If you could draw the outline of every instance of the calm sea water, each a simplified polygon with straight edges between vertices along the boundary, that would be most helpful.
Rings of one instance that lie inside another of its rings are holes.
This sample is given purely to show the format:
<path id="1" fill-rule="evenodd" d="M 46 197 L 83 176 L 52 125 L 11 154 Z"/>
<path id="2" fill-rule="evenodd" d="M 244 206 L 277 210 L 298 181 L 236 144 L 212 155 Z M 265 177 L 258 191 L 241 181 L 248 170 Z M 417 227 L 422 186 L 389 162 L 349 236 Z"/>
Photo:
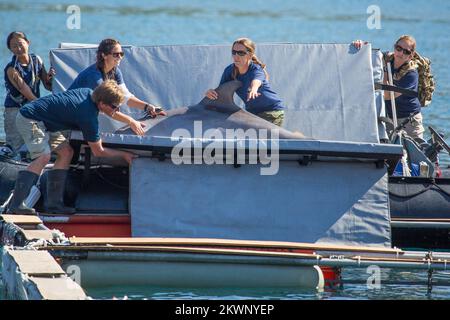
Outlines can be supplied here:
<path id="1" fill-rule="evenodd" d="M 278 300 L 405 300 L 446 300 L 450 298 L 450 273 L 438 272 L 433 275 L 434 285 L 430 293 L 427 288 L 427 272 L 423 270 L 405 270 L 385 268 L 381 270 L 381 279 L 379 288 L 368 288 L 367 283 L 369 275 L 365 269 L 347 268 L 343 269 L 342 278 L 344 282 L 342 288 L 323 291 L 287 288 L 266 288 L 250 289 L 240 288 L 236 289 L 230 288 L 210 288 L 206 289 L 196 288 L 173 288 L 151 287 L 123 287 L 85 288 L 87 295 L 94 299 L 147 300 L 237 300 L 263 300 L 267 299 Z M 5 299 L 2 285 L 0 281 L 0 300 Z M 0 265 L 0 279 L 1 281 L 1 263 Z"/>
<path id="2" fill-rule="evenodd" d="M 386 50 L 391 49 L 396 38 L 403 34 L 412 34 L 417 38 L 419 52 L 430 58 L 437 83 L 437 88 L 431 107 L 423 109 L 425 126 L 432 126 L 450 136 L 450 110 L 448 106 L 450 95 L 450 60 L 448 56 L 450 49 L 450 2 L 439 0 L 380 1 L 354 0 L 334 1 L 328 0 L 306 1 L 290 0 L 270 1 L 266 0 L 230 1 L 183 0 L 173 1 L 110 0 L 106 1 L 74 0 L 15 1 L 0 0 L 0 27 L 2 40 L 0 48 L 0 65 L 5 66 L 11 55 L 4 43 L 9 32 L 15 30 L 23 30 L 31 41 L 31 50 L 41 56 L 48 65 L 48 51 L 62 42 L 97 43 L 103 38 L 112 37 L 119 39 L 123 44 L 140 45 L 184 44 L 229 44 L 237 37 L 248 36 L 257 42 L 336 43 L 348 43 L 355 39 L 364 39 L 372 42 L 373 46 Z M 450 299 L 450 290 L 446 287 L 436 287 L 431 295 L 427 295 L 425 285 L 382 285 L 381 290 L 367 290 L 365 284 L 347 284 L 343 290 L 331 292 L 293 292 L 289 290 L 201 290 L 183 290 L 139 288 L 115 288 L 90 290 L 89 294 L 95 298 L 127 297 L 131 298 L 168 299 L 182 298 L 191 299 L 247 299 L 263 299 L 267 298 L 288 299 Z M 81 30 L 70 30 L 66 27 L 67 7 L 74 4 L 81 8 Z M 381 11 L 381 29 L 369 29 L 366 22 L 369 16 L 367 10 L 370 5 L 377 5 Z M 392 278 L 404 277 L 425 282 L 426 277 L 423 273 L 388 271 L 385 277 Z M 345 276 L 355 281 L 362 275 L 358 270 Z M 0 107 L 5 98 L 5 87 L 0 85 Z M 4 139 L 2 112 L 0 112 L 0 139 Z M 444 165 L 450 164 L 449 157 L 444 156 L 440 159 Z"/>

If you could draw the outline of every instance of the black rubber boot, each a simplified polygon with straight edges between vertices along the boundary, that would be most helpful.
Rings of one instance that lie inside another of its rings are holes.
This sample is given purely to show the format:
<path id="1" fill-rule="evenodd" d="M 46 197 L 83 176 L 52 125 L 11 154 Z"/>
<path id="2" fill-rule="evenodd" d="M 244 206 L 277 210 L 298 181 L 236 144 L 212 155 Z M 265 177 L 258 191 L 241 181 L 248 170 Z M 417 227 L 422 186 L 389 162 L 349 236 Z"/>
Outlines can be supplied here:
<path id="1" fill-rule="evenodd" d="M 36 215 L 35 209 L 27 207 L 24 202 L 28 196 L 31 190 L 32 186 L 36 184 L 38 180 L 39 176 L 31 171 L 23 170 L 25 171 L 19 171 L 18 176 L 16 181 L 12 198 L 7 211 L 7 214 L 15 214 L 32 215 Z"/>
<path id="2" fill-rule="evenodd" d="M 71 207 L 64 206 L 64 201 L 63 199 L 68 170 L 58 169 L 48 170 L 47 187 L 47 197 L 46 212 L 56 214 L 71 214 L 75 213 L 75 208 Z"/>

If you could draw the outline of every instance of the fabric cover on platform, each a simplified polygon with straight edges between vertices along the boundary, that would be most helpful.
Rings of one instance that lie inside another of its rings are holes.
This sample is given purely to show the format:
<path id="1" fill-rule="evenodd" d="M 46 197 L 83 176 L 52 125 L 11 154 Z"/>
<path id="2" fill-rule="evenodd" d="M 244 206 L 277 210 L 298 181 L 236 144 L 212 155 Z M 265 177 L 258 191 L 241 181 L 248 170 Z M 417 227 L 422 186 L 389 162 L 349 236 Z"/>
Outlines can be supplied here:
<path id="1" fill-rule="evenodd" d="M 186 237 L 311 242 L 390 246 L 390 220 L 388 208 L 387 175 L 384 169 L 376 169 L 372 164 L 356 163 L 315 163 L 305 167 L 293 161 L 281 161 L 278 174 L 271 176 L 261 176 L 259 165 L 243 165 L 237 169 L 230 165 L 174 165 L 170 160 L 162 161 L 140 158 L 133 162 L 130 172 L 130 205 L 133 237 Z"/>

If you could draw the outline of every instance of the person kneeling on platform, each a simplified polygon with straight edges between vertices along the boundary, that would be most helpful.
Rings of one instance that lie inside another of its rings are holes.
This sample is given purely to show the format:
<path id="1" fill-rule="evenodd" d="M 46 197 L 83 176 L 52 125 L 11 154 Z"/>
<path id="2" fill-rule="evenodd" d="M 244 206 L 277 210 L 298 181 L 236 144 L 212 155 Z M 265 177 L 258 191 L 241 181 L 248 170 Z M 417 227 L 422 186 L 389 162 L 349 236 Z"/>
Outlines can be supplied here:
<path id="1" fill-rule="evenodd" d="M 33 160 L 24 171 L 19 172 L 14 191 L 7 213 L 24 214 L 36 214 L 35 210 L 27 206 L 24 202 L 30 192 L 31 188 L 36 184 L 46 164 L 50 161 L 52 138 L 57 137 L 57 132 L 64 130 L 80 130 L 92 151 L 96 157 L 122 157 L 129 165 L 137 155 L 126 151 L 104 148 L 100 139 L 98 115 L 99 111 L 104 113 L 112 118 L 118 110 L 118 106 L 124 101 L 124 93 L 114 80 L 106 80 L 94 90 L 87 88 L 75 89 L 41 98 L 26 104 L 21 108 L 16 118 L 16 127 L 23 138 Z M 71 214 L 75 212 L 75 208 L 65 206 L 63 200 L 65 186 L 68 170 L 74 151 L 67 141 L 63 141 L 53 150 L 57 156 L 53 169 L 48 171 L 47 188 L 47 202 L 44 209 L 48 213 Z M 136 134 L 144 135 L 143 124 L 126 115 L 125 120 Z"/>

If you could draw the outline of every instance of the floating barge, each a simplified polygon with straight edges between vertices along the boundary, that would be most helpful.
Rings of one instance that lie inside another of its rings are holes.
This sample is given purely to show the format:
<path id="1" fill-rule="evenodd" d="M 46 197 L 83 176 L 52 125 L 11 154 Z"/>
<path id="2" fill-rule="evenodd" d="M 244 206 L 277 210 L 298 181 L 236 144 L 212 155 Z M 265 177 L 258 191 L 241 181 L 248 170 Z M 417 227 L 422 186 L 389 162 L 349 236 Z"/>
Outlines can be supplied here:
<path id="1" fill-rule="evenodd" d="M 273 129 L 273 125 L 241 109 L 232 102 L 232 93 L 220 104 L 200 98 L 205 88 L 216 87 L 213 83 L 229 58 L 229 48 L 225 46 L 183 46 L 123 47 L 127 55 L 122 68 L 129 90 L 139 97 L 168 108 L 168 116 L 148 119 L 123 105 L 120 110 L 146 122 L 146 136 L 139 137 L 112 120 L 100 115 L 103 144 L 110 147 L 131 150 L 140 155 L 129 168 L 119 161 L 105 161 L 92 156 L 80 133 L 73 131 L 69 139 L 77 151 L 69 176 L 65 197 L 66 204 L 76 207 L 77 213 L 71 216 L 49 215 L 44 212 L 46 173 L 40 179 L 41 200 L 35 205 L 40 217 L 2 215 L 1 238 L 4 245 L 3 273 L 12 270 L 23 275 L 10 282 L 13 276 L 6 273 L 7 290 L 12 296 L 26 299 L 39 298 L 37 294 L 24 294 L 18 281 L 33 276 L 13 255 L 16 250 L 47 252 L 62 267 L 49 278 L 72 276 L 83 287 L 142 284 L 151 286 L 178 287 L 299 287 L 321 289 L 341 284 L 340 272 L 342 268 L 372 266 L 428 270 L 431 282 L 433 271 L 446 270 L 450 254 L 425 251 L 405 251 L 395 246 L 389 178 L 386 162 L 398 162 L 403 155 L 402 145 L 380 143 L 380 129 L 376 102 L 381 96 L 374 86 L 373 53 L 369 46 L 355 53 L 346 45 L 267 44 L 259 46 L 259 53 L 270 67 L 288 57 L 292 64 L 304 66 L 296 81 L 292 81 L 292 70 L 282 67 L 270 71 L 272 84 L 287 103 L 285 127 L 279 131 L 281 139 L 238 137 L 226 140 L 223 135 L 226 129 Z M 95 48 L 66 48 L 51 50 L 52 65 L 57 69 L 56 92 L 66 89 L 78 72 L 89 65 L 95 55 Z M 262 156 L 257 154 L 258 164 L 250 164 L 251 154 L 262 149 L 269 150 L 268 156 L 278 155 L 276 175 L 262 175 Z M 207 164 L 202 162 L 203 155 L 212 143 L 226 143 L 222 158 L 227 164 Z M 172 151 L 181 144 L 187 144 L 193 152 L 192 161 L 199 164 L 174 164 Z M 222 138 L 196 137 L 196 121 Z M 189 136 L 172 136 L 170 128 L 182 128 Z M 178 96 L 169 95 L 166 89 L 170 81 Z M 326 75 L 320 71 L 325 61 L 332 67 Z M 158 75 L 141 81 L 135 74 Z M 72 298 L 83 299 L 87 297 L 78 291 Z M 237 160 L 238 151 L 243 151 L 243 163 Z M 10 189 L 0 188 L 7 198 Z M 5 186 L 13 181 L 1 180 Z M 295 138 L 300 131 L 304 138 Z M 198 70 L 213 70 L 204 74 Z"/>
<path id="2" fill-rule="evenodd" d="M 431 290 L 433 272 L 447 271 L 450 260 L 450 253 L 410 252 L 399 249 L 329 245 L 268 241 L 245 241 L 220 239 L 160 238 L 92 238 L 74 237 L 67 239 L 63 234 L 49 231 L 36 217 L 1 215 L 0 220 L 0 230 L 3 243 L 10 243 L 3 250 L 3 279 L 6 292 L 10 299 L 67 299 L 76 300 L 89 298 L 80 286 L 89 288 L 96 287 L 145 285 L 149 286 L 211 288 L 261 288 L 265 287 L 300 288 L 319 290 L 334 288 L 343 284 L 340 274 L 342 268 L 367 268 L 375 265 L 380 268 L 407 269 L 420 269 L 429 271 L 429 290 Z"/>

